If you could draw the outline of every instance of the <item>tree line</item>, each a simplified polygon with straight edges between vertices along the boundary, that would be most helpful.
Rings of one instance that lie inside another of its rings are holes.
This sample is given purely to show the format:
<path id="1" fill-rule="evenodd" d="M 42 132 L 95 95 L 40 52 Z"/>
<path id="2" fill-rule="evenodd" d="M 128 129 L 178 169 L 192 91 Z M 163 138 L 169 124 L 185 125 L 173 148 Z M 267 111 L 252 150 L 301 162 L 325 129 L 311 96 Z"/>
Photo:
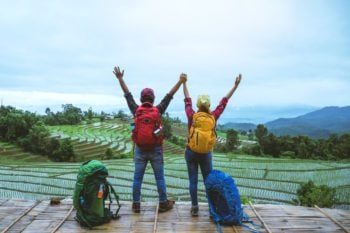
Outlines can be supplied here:
<path id="1" fill-rule="evenodd" d="M 311 159 L 333 160 L 336 159 L 350 159 L 350 134 L 348 133 L 340 135 L 335 135 L 337 134 L 330 135 L 328 139 L 313 139 L 307 136 L 299 135 L 301 136 L 291 136 L 287 135 L 283 136 L 276 136 L 273 134 L 268 132 L 268 129 L 264 125 L 260 124 L 255 128 L 255 136 L 257 141 L 257 145 L 242 148 L 242 152 L 259 156 L 264 155 L 270 155 L 274 157 L 287 156 L 292 158 Z"/>
<path id="2" fill-rule="evenodd" d="M 81 109 L 70 104 L 62 105 L 63 111 L 54 113 L 48 107 L 45 111 L 46 115 L 40 116 L 31 112 L 19 110 L 11 106 L 0 106 L 0 140 L 17 144 L 26 151 L 44 155 L 55 161 L 74 161 L 75 155 L 70 139 L 60 140 L 50 137 L 50 133 L 44 125 L 75 125 L 81 123 L 84 119 L 88 123 L 97 117 L 101 122 L 107 118 L 108 114 L 101 112 L 100 114 L 93 112 L 91 108 L 86 111 L 82 111 Z M 240 146 L 239 132 L 232 129 L 226 130 L 226 143 L 217 143 L 214 150 L 218 152 L 231 152 L 238 151 L 243 153 L 261 156 L 270 155 L 274 157 L 287 156 L 292 158 L 333 160 L 334 159 L 350 159 L 350 134 L 336 135 L 332 135 L 327 139 L 313 139 L 307 136 L 276 136 L 268 131 L 264 125 L 260 124 L 256 128 L 253 133 L 249 133 L 251 140 L 254 133 L 257 143 L 249 146 Z M 163 118 L 163 132 L 166 139 L 178 145 L 183 146 L 186 144 L 186 138 L 178 137 L 177 135 L 173 135 L 171 125 L 175 123 L 181 124 L 180 118 L 171 118 L 167 112 Z M 121 110 L 118 113 L 113 115 L 112 117 L 130 121 L 130 117 Z"/>
<path id="3" fill-rule="evenodd" d="M 233 129 L 221 129 L 221 131 L 226 133 L 226 139 L 224 143 L 217 143 L 214 148 L 214 151 L 224 153 L 231 152 L 249 154 L 259 156 L 288 157 L 292 158 L 309 159 L 334 160 L 350 159 L 350 134 L 346 133 L 341 135 L 331 134 L 328 139 L 313 139 L 307 136 L 302 135 L 298 136 L 291 136 L 287 135 L 283 136 L 277 136 L 269 132 L 267 128 L 262 124 L 258 124 L 256 129 L 248 132 L 244 131 L 239 132 Z M 165 126 L 165 131 L 166 139 L 177 145 L 182 146 L 186 145 L 187 139 L 177 135 L 173 135 L 171 127 L 174 123 L 182 123 L 178 118 L 171 118 L 167 113 L 163 119 L 163 126 Z M 241 144 L 240 135 L 246 137 L 252 144 Z"/>
<path id="4" fill-rule="evenodd" d="M 120 118 L 121 120 L 130 121 L 130 117 L 121 110 L 117 113 L 110 115 L 104 112 L 99 113 L 93 112 L 90 107 L 87 111 L 83 111 L 79 108 L 70 104 L 64 104 L 62 107 L 62 111 L 52 112 L 50 108 L 46 108 L 45 115 L 39 115 L 30 112 L 17 109 L 11 106 L 0 106 L 0 141 L 12 143 L 17 145 L 26 151 L 47 156 L 54 161 L 76 161 L 76 155 L 73 146 L 70 140 L 68 139 L 59 140 L 50 136 L 50 133 L 46 126 L 49 125 L 76 125 L 84 121 L 91 123 L 95 120 L 104 121 L 109 117 L 116 118 Z M 111 150 L 106 153 L 106 158 L 110 158 Z"/>
<path id="5" fill-rule="evenodd" d="M 15 144 L 22 148 L 26 151 L 48 156 L 52 161 L 74 161 L 75 156 L 72 144 L 69 139 L 59 140 L 50 136 L 50 133 L 45 126 L 45 118 L 37 115 L 28 111 L 19 110 L 11 106 L 0 106 L 0 140 L 3 141 Z"/>

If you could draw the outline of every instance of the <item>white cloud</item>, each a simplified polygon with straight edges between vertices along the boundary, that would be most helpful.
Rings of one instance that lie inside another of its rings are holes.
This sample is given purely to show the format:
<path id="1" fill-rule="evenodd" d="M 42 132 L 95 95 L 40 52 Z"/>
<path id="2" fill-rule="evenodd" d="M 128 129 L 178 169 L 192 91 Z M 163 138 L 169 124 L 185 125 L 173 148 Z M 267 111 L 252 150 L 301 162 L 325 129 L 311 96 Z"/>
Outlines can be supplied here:
<path id="1" fill-rule="evenodd" d="M 349 105 L 350 95 L 348 91 L 350 84 L 341 80 L 332 79 L 306 80 L 291 79 L 291 80 L 284 79 L 277 82 L 268 82 L 263 85 L 242 85 L 237 93 L 237 98 L 238 105 L 243 106 L 261 105 L 264 106 L 277 106 L 290 105 L 297 105 L 326 106 L 335 106 L 333 105 L 344 106 Z"/>
<path id="2" fill-rule="evenodd" d="M 125 104 L 125 100 L 123 96 L 116 96 L 104 94 L 82 94 L 60 93 L 51 92 L 31 91 L 17 91 L 1 90 L 0 88 L 0 99 L 4 105 L 23 106 L 31 106 L 35 105 L 42 106 L 58 105 L 65 104 L 72 104 L 94 106 L 121 106 Z"/>
<path id="3" fill-rule="evenodd" d="M 189 88 L 194 98 L 205 91 L 218 101 L 229 89 L 233 84 L 235 75 L 240 71 L 245 79 L 235 95 L 240 104 L 250 104 L 286 105 L 305 102 L 312 105 L 347 104 L 349 83 L 347 79 L 350 72 L 350 55 L 349 16 L 339 9 L 339 5 L 348 5 L 342 2 L 308 1 L 246 0 L 191 1 L 181 0 L 175 2 L 159 0 L 117 1 L 14 1 L 3 3 L 0 9 L 0 49 L 2 53 L 0 60 L 0 85 L 2 89 L 1 94 L 6 101 L 15 95 L 5 91 L 11 90 L 42 93 L 33 96 L 51 96 L 46 93 L 62 94 L 52 98 L 60 104 L 70 98 L 80 102 L 85 92 L 90 94 L 92 103 L 102 95 L 123 96 L 111 72 L 114 64 L 126 69 L 126 81 L 136 98 L 141 89 L 146 86 L 154 87 L 160 99 L 176 81 L 180 72 L 187 72 L 189 76 Z M 46 102 L 44 98 L 37 97 L 31 100 L 31 104 Z M 176 97 L 182 99 L 181 89 Z M 80 93 L 75 96 L 63 93 Z"/>

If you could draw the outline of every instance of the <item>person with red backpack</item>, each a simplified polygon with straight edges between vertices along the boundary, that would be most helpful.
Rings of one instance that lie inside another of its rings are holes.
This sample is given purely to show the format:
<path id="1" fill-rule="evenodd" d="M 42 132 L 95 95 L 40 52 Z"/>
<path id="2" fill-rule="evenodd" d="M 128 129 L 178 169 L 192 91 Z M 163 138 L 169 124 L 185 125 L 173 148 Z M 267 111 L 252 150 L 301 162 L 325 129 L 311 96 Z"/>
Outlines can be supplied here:
<path id="1" fill-rule="evenodd" d="M 121 72 L 119 67 L 114 67 L 114 73 L 123 91 L 129 108 L 134 117 L 134 128 L 132 134 L 132 138 L 135 145 L 135 150 L 134 161 L 135 167 L 133 185 L 133 200 L 132 209 L 134 213 L 140 213 L 141 191 L 141 187 L 143 178 L 148 161 L 150 162 L 154 172 L 159 198 L 159 212 L 164 212 L 173 208 L 174 203 L 175 202 L 167 199 L 166 186 L 164 175 L 164 171 L 163 150 L 162 145 L 163 141 L 161 115 L 164 113 L 173 97 L 183 82 L 185 82 L 187 77 L 181 75 L 179 80 L 166 96 L 162 100 L 157 106 L 153 106 L 155 97 L 154 92 L 151 88 L 144 88 L 141 92 L 141 106 L 137 105 L 123 78 L 124 70 Z"/>
<path id="2" fill-rule="evenodd" d="M 203 182 L 212 170 L 212 150 L 216 142 L 216 123 L 220 116 L 223 112 L 229 100 L 239 85 L 241 78 L 241 73 L 236 78 L 234 86 L 230 90 L 221 100 L 219 104 L 214 111 L 210 111 L 210 97 L 207 95 L 199 95 L 196 104 L 198 108 L 197 112 L 194 111 L 192 105 L 192 101 L 185 81 L 183 85 L 185 109 L 188 121 L 188 131 L 189 129 L 188 140 L 185 152 L 185 157 L 188 170 L 189 182 L 189 189 L 192 203 L 191 212 L 192 216 L 198 216 L 198 210 L 199 212 L 197 195 L 198 175 L 198 167 L 200 167 L 203 178 Z"/>

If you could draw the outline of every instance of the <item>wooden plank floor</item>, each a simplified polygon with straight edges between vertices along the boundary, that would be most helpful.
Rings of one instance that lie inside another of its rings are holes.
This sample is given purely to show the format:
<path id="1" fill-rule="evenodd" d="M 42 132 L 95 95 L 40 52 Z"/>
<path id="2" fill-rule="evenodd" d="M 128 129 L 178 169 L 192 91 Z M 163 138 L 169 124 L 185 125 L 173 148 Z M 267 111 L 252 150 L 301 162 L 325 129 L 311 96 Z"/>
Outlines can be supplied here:
<path id="1" fill-rule="evenodd" d="M 189 211 L 190 207 L 190 203 L 176 203 L 175 207 L 170 211 L 163 213 L 156 214 L 157 203 L 142 203 L 140 214 L 135 214 L 131 212 L 131 202 L 122 202 L 122 207 L 120 211 L 121 218 L 90 230 L 82 227 L 74 220 L 75 212 L 74 210 L 69 214 L 72 207 L 72 200 L 62 200 L 60 205 L 50 205 L 49 201 L 17 200 L 13 199 L 7 200 L 0 200 L 0 232 L 21 232 L 30 233 L 53 232 L 69 233 L 82 232 L 103 232 L 107 233 L 112 232 L 131 232 L 135 233 L 160 232 L 166 233 L 171 232 L 183 233 L 187 232 L 192 233 L 207 233 L 217 232 L 216 226 L 209 217 L 208 206 L 204 203 L 200 203 L 200 211 L 198 217 L 191 217 Z M 254 205 L 254 209 L 265 223 L 271 232 L 349 232 L 350 228 L 350 211 L 346 210 L 332 209 L 321 209 L 327 213 L 325 214 L 316 208 L 310 208 L 297 206 L 275 205 Z M 262 227 L 254 227 L 261 232 L 269 232 L 262 226 L 261 222 L 251 207 L 247 206 L 244 210 L 256 224 L 260 224 Z M 251 232 L 243 227 L 222 226 L 223 233 L 236 232 Z"/>

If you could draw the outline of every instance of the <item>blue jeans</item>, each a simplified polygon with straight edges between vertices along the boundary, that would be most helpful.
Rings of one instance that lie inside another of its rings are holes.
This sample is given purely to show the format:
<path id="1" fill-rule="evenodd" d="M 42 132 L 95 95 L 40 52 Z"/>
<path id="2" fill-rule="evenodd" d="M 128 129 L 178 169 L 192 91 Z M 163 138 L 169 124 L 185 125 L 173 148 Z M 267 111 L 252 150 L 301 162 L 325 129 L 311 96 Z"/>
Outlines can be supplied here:
<path id="1" fill-rule="evenodd" d="M 200 167 L 203 178 L 204 182 L 207 176 L 208 176 L 212 169 L 212 152 L 210 152 L 206 154 L 198 154 L 187 148 L 185 152 L 185 157 L 187 165 L 188 170 L 189 182 L 189 188 L 191 199 L 192 205 L 198 205 L 197 191 L 198 179 L 198 164 Z"/>
<path id="2" fill-rule="evenodd" d="M 133 202 L 141 202 L 141 189 L 143 178 L 148 161 L 150 161 L 151 165 L 153 169 L 158 191 L 159 197 L 159 201 L 162 202 L 167 200 L 166 185 L 164 176 L 164 172 L 163 151 L 162 146 L 156 146 L 154 149 L 145 151 L 141 150 L 136 145 L 135 150 L 135 154 L 134 161 L 135 167 L 133 185 Z"/>

